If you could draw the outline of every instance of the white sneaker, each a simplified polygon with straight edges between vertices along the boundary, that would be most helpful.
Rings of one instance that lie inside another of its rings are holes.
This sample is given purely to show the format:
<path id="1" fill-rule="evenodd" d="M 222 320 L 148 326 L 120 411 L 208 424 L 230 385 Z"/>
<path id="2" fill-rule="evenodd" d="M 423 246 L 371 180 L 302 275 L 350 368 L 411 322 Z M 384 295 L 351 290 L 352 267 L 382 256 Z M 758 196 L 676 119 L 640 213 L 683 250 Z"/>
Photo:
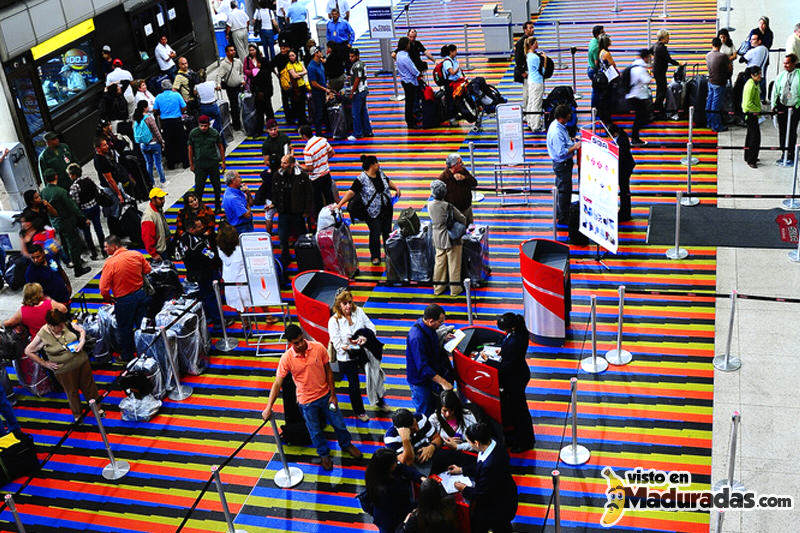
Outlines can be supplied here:
<path id="1" fill-rule="evenodd" d="M 355 136 L 351 135 L 347 137 L 348 142 L 349 141 L 355 141 L 358 139 Z"/>

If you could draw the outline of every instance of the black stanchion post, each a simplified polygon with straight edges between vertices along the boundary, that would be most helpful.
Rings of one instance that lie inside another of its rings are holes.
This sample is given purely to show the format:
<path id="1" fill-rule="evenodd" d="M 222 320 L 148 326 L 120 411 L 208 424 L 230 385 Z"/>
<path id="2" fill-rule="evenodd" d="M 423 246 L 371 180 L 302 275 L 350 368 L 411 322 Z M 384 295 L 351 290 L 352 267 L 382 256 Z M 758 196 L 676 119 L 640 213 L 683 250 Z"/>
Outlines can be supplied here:
<path id="1" fill-rule="evenodd" d="M 101 476 L 108 480 L 116 480 L 125 476 L 130 470 L 130 466 L 128 462 L 120 460 L 116 460 L 110 446 L 105 429 L 96 404 L 95 399 L 90 399 L 89 404 L 91 409 L 97 422 L 99 431 L 108 455 L 110 463 L 103 468 Z"/>
<path id="2" fill-rule="evenodd" d="M 230 352 L 238 345 L 238 341 L 228 337 L 226 324 L 225 323 L 222 302 L 219 285 L 219 281 L 215 280 L 213 283 L 213 287 L 220 317 L 222 322 L 221 325 L 223 336 L 223 338 L 217 341 L 215 345 L 216 349 L 222 352 Z"/>
<path id="3" fill-rule="evenodd" d="M 212 466 L 211 469 L 212 475 L 215 483 L 225 519 L 227 528 L 227 533 L 247 533 L 247 530 L 235 528 L 232 516 L 230 512 L 225 494 L 220 477 L 218 466 Z"/>
<path id="4" fill-rule="evenodd" d="M 18 533 L 27 533 L 22 523 L 21 518 L 17 509 L 12 494 L 5 494 L 5 501 L 7 506 L 11 511 L 14 518 Z"/>
<path id="5" fill-rule="evenodd" d="M 577 444 L 577 389 L 578 381 L 576 377 L 570 379 L 571 389 L 571 399 L 570 404 L 572 424 L 572 430 L 571 443 L 561 449 L 559 455 L 561 461 L 571 466 L 576 466 L 584 464 L 589 460 L 591 453 L 587 448 L 581 445 Z"/>

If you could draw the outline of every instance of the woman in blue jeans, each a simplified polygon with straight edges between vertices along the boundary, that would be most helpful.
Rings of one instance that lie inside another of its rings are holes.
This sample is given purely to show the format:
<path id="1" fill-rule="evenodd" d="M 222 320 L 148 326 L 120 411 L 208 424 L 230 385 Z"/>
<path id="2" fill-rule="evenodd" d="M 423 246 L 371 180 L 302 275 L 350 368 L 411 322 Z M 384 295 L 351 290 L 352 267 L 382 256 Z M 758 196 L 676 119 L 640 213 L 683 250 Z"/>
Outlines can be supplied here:
<path id="1" fill-rule="evenodd" d="M 146 113 L 149 103 L 145 100 L 140 100 L 133 115 L 134 129 L 134 136 L 135 140 L 139 145 L 146 163 L 148 185 L 152 188 L 154 185 L 153 172 L 154 166 L 158 173 L 162 184 L 166 182 L 165 176 L 162 164 L 162 149 L 164 145 L 164 141 L 153 116 Z"/>

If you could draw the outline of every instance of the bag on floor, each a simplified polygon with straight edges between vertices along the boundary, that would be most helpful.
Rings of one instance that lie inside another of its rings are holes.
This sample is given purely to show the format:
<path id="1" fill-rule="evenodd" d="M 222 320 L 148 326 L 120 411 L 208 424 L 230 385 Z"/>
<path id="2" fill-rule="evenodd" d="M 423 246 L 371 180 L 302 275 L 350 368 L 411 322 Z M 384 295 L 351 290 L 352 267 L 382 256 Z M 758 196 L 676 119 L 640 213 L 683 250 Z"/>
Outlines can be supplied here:
<path id="1" fill-rule="evenodd" d="M 587 246 L 590 241 L 589 237 L 580 232 L 580 207 L 579 202 L 573 202 L 570 206 L 568 221 L 568 228 L 569 242 L 578 246 Z"/>
<path id="2" fill-rule="evenodd" d="M 385 242 L 386 274 L 388 282 L 409 282 L 409 251 L 405 239 L 398 229 L 391 233 L 389 237 Z"/>
<path id="3" fill-rule="evenodd" d="M 30 391 L 34 395 L 38 397 L 43 397 L 55 390 L 53 379 L 47 369 L 35 362 L 26 355 L 24 355 L 13 362 L 19 384 Z"/>
<path id="4" fill-rule="evenodd" d="M 337 273 L 349 278 L 355 277 L 358 272 L 358 261 L 355 246 L 348 226 L 343 223 L 317 231 L 316 237 L 317 243 L 325 270 Z"/>
<path id="5" fill-rule="evenodd" d="M 424 99 L 422 102 L 422 127 L 425 129 L 431 129 L 440 126 L 444 119 L 444 111 L 445 107 L 444 102 L 444 95 L 442 91 L 438 91 L 431 99 Z"/>
<path id="6" fill-rule="evenodd" d="M 151 272 L 147 275 L 147 279 L 154 290 L 154 294 L 150 298 L 150 302 L 147 316 L 154 317 L 162 310 L 164 303 L 170 300 L 176 299 L 183 295 L 183 286 L 179 277 L 177 269 L 173 263 L 169 261 L 158 261 L 152 263 Z"/>
<path id="7" fill-rule="evenodd" d="M 352 115 L 348 116 L 344 103 L 336 103 L 327 107 L 328 122 L 331 129 L 331 134 L 334 139 L 343 139 L 349 136 L 352 130 Z"/>
<path id="8" fill-rule="evenodd" d="M 414 235 L 418 234 L 420 230 L 420 221 L 416 211 L 414 208 L 409 207 L 402 210 L 397 220 L 397 225 L 400 230 L 402 236 L 407 238 Z"/>
<path id="9" fill-rule="evenodd" d="M 435 253 L 432 241 L 432 234 L 429 222 L 425 222 L 417 234 L 405 238 L 409 254 L 409 281 L 428 282 L 432 280 L 433 276 Z"/>
<path id="10" fill-rule="evenodd" d="M 162 405 L 162 401 L 157 399 L 151 395 L 147 395 L 142 398 L 138 398 L 130 394 L 120 401 L 119 406 L 121 410 L 121 416 L 122 420 L 130 422 L 149 422 L 158 411 Z"/>
<path id="11" fill-rule="evenodd" d="M 240 107 L 241 123 L 248 137 L 258 137 L 261 133 L 258 122 L 258 115 L 256 109 L 254 94 L 247 92 L 243 92 L 239 94 L 239 103 Z"/>
<path id="12" fill-rule="evenodd" d="M 488 281 L 491 273 L 491 269 L 489 265 L 489 251 L 488 226 L 484 225 L 471 225 L 462 239 L 462 272 L 461 279 L 470 278 L 473 285 L 482 286 Z"/>
<path id="13" fill-rule="evenodd" d="M 33 440 L 29 435 L 19 432 L 15 433 L 10 433 L 0 438 L 0 484 L 5 485 L 21 477 L 31 475 L 39 471 L 41 466 L 37 457 L 37 450 Z"/>
<path id="14" fill-rule="evenodd" d="M 8 284 L 9 288 L 15 291 L 22 289 L 25 283 L 25 274 L 28 267 L 31 263 L 30 259 L 20 254 L 18 255 L 9 255 L 7 260 L 6 267 L 4 274 L 5 282 Z"/>
<path id="15" fill-rule="evenodd" d="M 322 258 L 315 236 L 311 233 L 307 233 L 299 236 L 295 244 L 295 254 L 298 268 L 298 272 L 303 272 L 309 270 L 323 270 L 324 266 Z M 289 265 L 284 265 L 285 269 Z"/>
<path id="16" fill-rule="evenodd" d="M 121 207 L 121 213 L 118 219 L 118 236 L 130 238 L 131 246 L 135 248 L 142 246 L 141 223 L 142 213 L 138 210 L 135 200 L 128 200 Z"/>

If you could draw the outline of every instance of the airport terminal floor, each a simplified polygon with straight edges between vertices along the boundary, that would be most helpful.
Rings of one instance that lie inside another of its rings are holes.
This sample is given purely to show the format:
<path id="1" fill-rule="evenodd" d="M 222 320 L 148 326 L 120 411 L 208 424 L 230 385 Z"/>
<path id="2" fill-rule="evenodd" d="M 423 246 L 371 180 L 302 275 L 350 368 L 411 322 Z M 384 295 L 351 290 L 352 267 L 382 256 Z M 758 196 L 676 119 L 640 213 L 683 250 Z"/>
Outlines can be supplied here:
<path id="1" fill-rule="evenodd" d="M 608 492 L 617 485 L 607 466 L 620 475 L 635 468 L 689 472 L 693 491 L 711 487 L 715 336 L 716 248 L 691 246 L 689 258 L 676 262 L 664 256 L 669 245 L 646 244 L 650 206 L 675 204 L 674 192 L 686 189 L 686 168 L 682 163 L 690 125 L 685 119 L 656 121 L 641 132 L 648 145 L 634 149 L 632 221 L 619 223 L 619 252 L 599 257 L 594 247 L 571 246 L 572 312 L 564 347 L 531 344 L 526 355 L 532 374 L 526 395 L 536 432 L 535 449 L 510 456 L 520 498 L 513 530 L 523 532 L 553 531 L 552 471 L 560 471 L 560 518 L 563 531 L 600 532 Z M 165 400 L 161 411 L 149 423 L 122 422 L 117 406 L 124 393 L 113 389 L 104 402 L 107 413 L 104 423 L 115 456 L 131 464 L 131 473 L 116 481 L 105 481 L 99 474 L 108 461 L 93 416 L 62 439 L 72 419 L 63 394 L 39 398 L 21 392 L 15 410 L 25 430 L 34 436 L 45 466 L 22 489 L 20 480 L 3 488 L 13 494 L 27 532 L 173 532 L 192 508 L 184 533 L 227 531 L 220 499 L 209 479 L 211 466 L 222 464 L 262 423 L 261 414 L 277 368 L 277 353 L 259 357 L 245 341 L 240 321 L 227 328 L 239 345 L 229 353 L 213 352 L 207 372 L 183 378 L 195 391 L 184 401 Z M 363 486 L 366 461 L 344 455 L 328 431 L 335 466 L 331 472 L 312 462 L 313 449 L 286 445 L 287 460 L 304 471 L 304 482 L 289 490 L 276 487 L 272 480 L 282 465 L 268 424 L 226 464 L 220 475 L 236 526 L 251 533 L 280 531 L 339 533 L 376 530 L 355 497 Z M 376 154 L 384 171 L 404 192 L 394 211 L 413 206 L 424 220 L 430 182 L 442 170 L 447 153 L 460 152 L 467 163 L 473 143 L 476 177 L 481 188 L 493 188 L 498 148 L 495 119 L 487 119 L 481 132 L 466 124 L 429 130 L 406 130 L 402 102 L 394 102 L 391 77 L 370 78 L 368 103 L 375 136 L 354 142 L 336 141 L 330 170 L 342 194 L 360 171 L 360 154 Z M 465 326 L 468 320 L 465 297 L 433 296 L 431 287 L 387 285 L 383 265 L 370 265 L 365 224 L 351 225 L 359 254 L 360 274 L 350 283 L 356 300 L 373 320 L 385 345 L 386 401 L 392 408 L 413 406 L 405 374 L 405 339 L 409 328 L 429 303 L 438 302 L 446 311 L 448 325 Z M 486 285 L 472 290 L 474 324 L 493 326 L 498 315 L 524 309 L 518 245 L 530 238 L 552 238 L 552 198 L 549 192 L 534 192 L 526 205 L 502 199 L 489 190 L 474 207 L 475 221 L 489 226 L 491 277 Z M 534 22 L 541 49 L 556 49 L 556 39 L 585 46 L 594 24 L 603 23 L 613 37 L 618 62 L 627 64 L 646 42 L 645 17 L 660 14 L 651 0 L 625 1 L 626 13 L 613 17 L 609 0 L 602 7 L 572 0 L 548 0 Z M 667 27 L 675 60 L 700 64 L 716 31 L 717 3 L 711 0 L 670 1 Z M 479 0 L 416 0 L 410 10 L 411 26 L 418 28 L 419 38 L 432 52 L 450 42 L 463 43 L 464 24 L 479 23 Z M 627 513 L 616 526 L 617 530 L 696 533 L 708 531 L 713 519 L 709 512 L 639 510 Z M 582 371 L 579 360 L 591 355 L 590 298 L 597 296 L 597 353 L 616 348 L 618 287 L 626 285 L 624 347 L 633 354 L 633 362 L 595 375 Z M 355 443 L 367 456 L 380 447 L 391 420 L 369 405 L 370 421 L 362 422 L 353 414 L 344 385 L 339 385 L 339 401 Z M 707 193 L 717 192 L 717 134 L 697 126 L 694 131 L 693 191 Z M 469 76 L 482 76 L 512 102 L 521 99 L 521 85 L 513 81 L 513 64 L 471 56 Z M 228 168 L 237 169 L 251 188 L 258 187 L 262 166 L 261 139 L 247 138 L 227 158 Z M 587 464 L 572 467 L 559 459 L 559 452 L 570 440 L 570 378 L 578 376 L 578 440 L 592 452 Z M 544 135 L 525 131 L 525 159 L 541 172 L 533 175 L 534 189 L 550 191 L 553 181 Z M 589 123 L 589 93 L 585 53 L 576 55 L 579 125 Z M 370 73 L 379 70 L 378 44 L 363 36 L 358 43 Z M 547 86 L 572 85 L 570 54 L 566 50 L 559 57 L 567 68 L 557 70 Z M 97 277 L 82 290 L 90 311 L 101 307 Z M 119 367 L 94 371 L 100 391 L 115 380 Z M 484 43 L 479 26 L 470 26 L 470 47 L 480 51 Z M 16 531 L 9 510 L 0 513 L 0 531 Z M 179 201 L 165 214 L 172 225 L 182 205 Z M 263 210 L 255 213 L 256 232 L 265 228 Z M 633 117 L 621 115 L 616 122 L 628 130 Z M 281 295 L 295 314 L 291 289 Z M 302 151 L 303 142 L 292 133 L 294 150 Z M 213 190 L 207 185 L 205 202 L 213 203 Z M 559 228 L 558 240 L 567 241 L 566 227 Z M 716 198 L 702 198 L 702 204 L 716 205 Z M 405 16 L 398 20 L 398 31 L 404 31 Z"/>

